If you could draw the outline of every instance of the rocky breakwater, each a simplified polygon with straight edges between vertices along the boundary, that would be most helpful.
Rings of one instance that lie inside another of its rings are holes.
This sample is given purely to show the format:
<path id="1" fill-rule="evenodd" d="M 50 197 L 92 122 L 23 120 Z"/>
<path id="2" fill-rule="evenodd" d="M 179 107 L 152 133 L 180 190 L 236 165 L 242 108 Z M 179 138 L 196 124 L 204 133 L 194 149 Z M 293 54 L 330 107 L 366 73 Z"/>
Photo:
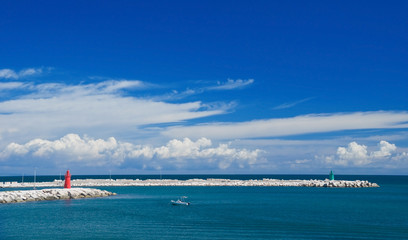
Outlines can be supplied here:
<path id="1" fill-rule="evenodd" d="M 310 187 L 317 187 L 346 188 L 360 188 L 375 187 L 379 187 L 378 183 L 373 183 L 366 181 L 357 180 L 353 181 L 337 180 L 329 180 L 327 179 L 323 181 L 321 180 L 310 180 L 306 182 L 301 183 L 301 186 Z"/>
<path id="2" fill-rule="evenodd" d="M 317 187 L 340 188 L 352 188 L 375 187 L 379 187 L 379 184 L 358 180 L 353 181 L 339 180 L 289 180 L 271 179 L 265 178 L 261 180 L 243 180 L 221 179 L 216 179 L 210 178 L 208 179 L 191 179 L 187 180 L 165 179 L 160 180 L 158 179 L 137 180 L 125 179 L 110 180 L 96 179 L 83 179 L 73 180 L 72 183 L 75 186 L 248 186 L 271 187 Z"/>
<path id="3" fill-rule="evenodd" d="M 356 180 L 352 181 L 342 180 L 296 180 L 270 179 L 269 178 L 249 180 L 219 179 L 210 178 L 206 179 L 191 179 L 187 180 L 167 179 L 150 179 L 144 180 L 134 179 L 76 179 L 71 181 L 71 185 L 77 187 L 93 187 L 116 186 L 248 186 L 271 187 L 317 187 L 340 188 L 351 188 L 374 187 L 379 187 L 378 184 L 366 181 Z M 0 188 L 35 187 L 33 186 L 42 187 L 62 187 L 63 182 L 59 180 L 52 181 L 54 182 L 26 183 L 0 183 Z"/>
<path id="4" fill-rule="evenodd" d="M 33 190 L 11 191 L 4 191 L 0 192 L 0 203 L 12 203 L 21 202 L 38 201 L 49 200 L 68 199 L 89 198 L 104 197 L 113 195 L 117 195 L 114 193 L 98 189 L 84 188 L 72 188 L 70 189 L 51 189 Z"/>

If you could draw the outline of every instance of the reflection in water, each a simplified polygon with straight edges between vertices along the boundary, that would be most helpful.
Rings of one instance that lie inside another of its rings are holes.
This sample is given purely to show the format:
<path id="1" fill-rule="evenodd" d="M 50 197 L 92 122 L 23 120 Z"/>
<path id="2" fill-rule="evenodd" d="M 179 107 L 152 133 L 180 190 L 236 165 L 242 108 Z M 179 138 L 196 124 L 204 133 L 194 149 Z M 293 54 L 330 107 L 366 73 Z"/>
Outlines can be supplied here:
<path id="1" fill-rule="evenodd" d="M 70 207 L 72 204 L 72 199 L 68 199 L 64 200 L 64 203 L 65 201 L 64 206 L 66 206 Z"/>

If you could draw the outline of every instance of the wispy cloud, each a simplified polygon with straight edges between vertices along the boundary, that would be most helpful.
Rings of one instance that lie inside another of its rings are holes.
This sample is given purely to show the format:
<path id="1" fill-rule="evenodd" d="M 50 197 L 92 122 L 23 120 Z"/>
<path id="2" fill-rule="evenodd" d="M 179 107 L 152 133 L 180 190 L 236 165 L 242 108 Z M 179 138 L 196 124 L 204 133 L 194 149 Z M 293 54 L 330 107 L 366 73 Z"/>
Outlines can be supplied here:
<path id="1" fill-rule="evenodd" d="M 310 98 L 306 98 L 296 101 L 292 102 L 284 103 L 273 108 L 271 109 L 275 110 L 279 110 L 284 109 L 291 108 L 295 106 L 304 102 L 306 102 L 313 99 L 312 97 L 308 97 Z"/>
<path id="2" fill-rule="evenodd" d="M 108 80 L 103 82 L 84 84 L 71 85 L 60 83 L 48 83 L 42 84 L 32 85 L 33 95 L 36 95 L 40 97 L 58 96 L 63 95 L 67 95 L 71 94 L 77 96 L 95 95 L 112 94 L 117 93 L 123 90 L 140 89 L 144 89 L 148 85 L 142 81 L 134 80 Z"/>
<path id="3" fill-rule="evenodd" d="M 17 72 L 17 71 L 10 69 L 0 69 L 0 80 L 1 78 L 6 79 L 18 79 L 30 76 L 35 75 L 41 74 L 43 72 L 43 68 L 26 68 L 28 69 L 24 69 Z"/>
<path id="4" fill-rule="evenodd" d="M 28 87 L 29 91 L 11 99 L 0 102 L 0 134 L 5 133 L 7 129 L 15 129 L 14 135 L 24 138 L 38 136 L 50 136 L 61 135 L 67 132 L 77 132 L 105 136 L 114 132 L 115 136 L 123 134 L 134 134 L 140 138 L 140 128 L 145 125 L 181 122 L 186 120 L 226 113 L 225 105 L 213 105 L 209 106 L 199 101 L 180 103 L 170 103 L 139 97 L 130 96 L 122 91 L 137 88 L 143 88 L 145 83 L 138 81 L 127 81 L 107 81 L 91 84 L 68 85 L 59 83 L 32 84 Z M 0 85 L 3 89 L 23 87 L 23 84 L 9 83 L 9 85 Z"/>
<path id="5" fill-rule="evenodd" d="M 18 164 L 22 166 L 44 161 L 43 166 L 66 163 L 77 166 L 101 167 L 114 166 L 121 168 L 149 169 L 153 172 L 157 169 L 208 170 L 220 170 L 253 169 L 269 171 L 275 169 L 281 171 L 297 169 L 321 170 L 330 166 L 343 167 L 351 166 L 372 167 L 390 166 L 394 163 L 406 169 L 408 165 L 408 150 L 398 147 L 394 152 L 392 141 L 401 142 L 406 140 L 405 130 L 408 126 L 408 113 L 404 111 L 380 111 L 302 115 L 288 118 L 276 118 L 238 122 L 214 122 L 205 124 L 205 119 L 201 118 L 225 114 L 236 108 L 236 103 L 219 101 L 211 103 L 198 101 L 178 101 L 174 103 L 169 102 L 177 96 L 181 98 L 211 91 L 217 93 L 249 86 L 254 80 L 232 80 L 209 87 L 207 82 L 196 88 L 188 88 L 183 91 L 176 91 L 167 99 L 145 96 L 146 90 L 152 89 L 156 91 L 158 87 L 142 81 L 122 79 L 107 79 L 97 82 L 76 84 L 24 82 L 11 77 L 0 83 L 0 91 L 5 97 L 0 102 L 0 153 L 3 165 Z M 375 136 L 367 134 L 354 137 L 349 135 L 334 139 L 283 140 L 278 137 L 349 130 L 363 130 L 366 129 L 381 129 L 387 131 L 376 131 Z M 292 107 L 312 99 L 308 98 L 283 104 L 274 108 L 281 109 Z M 379 150 L 364 149 L 362 142 L 368 146 L 375 141 L 380 142 Z M 350 159 L 362 153 L 360 161 Z M 399 133 L 387 130 L 400 128 Z M 20 75 L 35 73 L 28 71 Z M 356 145 L 348 146 L 350 142 Z M 381 133 L 397 135 L 385 135 Z"/>
<path id="6" fill-rule="evenodd" d="M 94 139 L 87 137 L 82 138 L 76 134 L 68 134 L 61 138 L 53 141 L 41 139 L 34 139 L 24 144 L 10 143 L 4 150 L 0 152 L 0 160 L 6 161 L 9 158 L 53 160 L 57 158 L 60 163 L 71 163 L 82 166 L 102 166 L 115 165 L 119 166 L 123 164 L 131 165 L 134 164 L 146 168 L 166 169 L 170 164 L 172 168 L 188 168 L 192 165 L 196 167 L 215 167 L 221 169 L 225 169 L 232 166 L 239 167 L 237 168 L 255 164 L 259 156 L 262 151 L 258 149 L 252 150 L 232 148 L 229 144 L 223 143 L 213 147 L 212 141 L 206 138 L 201 138 L 194 142 L 187 137 L 182 140 L 174 139 L 169 141 L 166 145 L 154 147 L 149 145 L 135 145 L 131 143 L 117 141 L 115 138 L 111 137 L 106 140 L 102 139 Z"/>
<path id="7" fill-rule="evenodd" d="M 203 136 L 215 139 L 231 139 L 286 136 L 305 134 L 350 130 L 373 129 L 381 129 L 408 128 L 408 112 L 376 111 L 378 112 L 364 112 L 344 113 L 304 115 L 290 118 L 286 118 L 259 120 L 244 122 L 225 122 L 191 126 L 184 126 L 170 127 L 163 132 L 164 135 L 174 137 L 194 137 Z"/>
<path id="8" fill-rule="evenodd" d="M 0 78 L 11 79 L 16 79 L 18 78 L 18 74 L 14 71 L 10 69 L 1 69 L 0 72 Z"/>
<path id="9" fill-rule="evenodd" d="M 204 90 L 202 89 L 192 89 L 188 88 L 182 91 L 177 90 L 173 90 L 169 93 L 164 94 L 164 95 L 154 96 L 151 98 L 157 101 L 167 101 L 178 100 L 186 98 L 191 96 L 200 94 L 204 92 Z"/>
<path id="10" fill-rule="evenodd" d="M 183 90 L 173 90 L 169 93 L 159 96 L 152 97 L 156 100 L 177 100 L 185 98 L 196 95 L 202 94 L 209 91 L 210 91 L 233 90 L 243 88 L 250 85 L 250 84 L 254 83 L 254 79 L 242 80 L 243 79 L 232 80 L 234 79 L 229 79 L 225 82 L 217 81 L 217 85 L 203 86 L 191 86 Z M 208 82 L 205 83 L 208 84 Z"/>
<path id="11" fill-rule="evenodd" d="M 247 86 L 254 83 L 254 79 L 249 79 L 245 80 L 241 79 L 234 80 L 232 79 L 228 79 L 227 82 L 219 82 L 218 81 L 217 86 L 212 86 L 205 88 L 208 90 L 229 90 L 246 87 Z"/>
<path id="12" fill-rule="evenodd" d="M 10 90 L 19 89 L 26 89 L 31 87 L 32 85 L 31 83 L 15 82 L 0 82 L 0 91 Z"/>

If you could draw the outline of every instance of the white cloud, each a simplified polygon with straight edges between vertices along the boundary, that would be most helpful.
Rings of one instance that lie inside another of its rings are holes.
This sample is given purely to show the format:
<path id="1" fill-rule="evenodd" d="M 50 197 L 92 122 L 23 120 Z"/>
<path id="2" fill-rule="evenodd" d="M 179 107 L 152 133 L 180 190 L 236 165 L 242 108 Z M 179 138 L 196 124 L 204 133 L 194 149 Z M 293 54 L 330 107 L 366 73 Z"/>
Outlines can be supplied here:
<path id="1" fill-rule="evenodd" d="M 234 80 L 232 79 L 228 79 L 227 82 L 221 83 L 223 82 L 218 82 L 218 85 L 216 86 L 208 87 L 205 89 L 212 90 L 230 90 L 247 86 L 253 83 L 254 83 L 254 79 L 243 80 L 241 79 Z"/>
<path id="2" fill-rule="evenodd" d="M 0 133 L 8 129 L 15 129 L 13 135 L 19 140 L 28 140 L 38 136 L 49 137 L 66 134 L 68 132 L 77 132 L 100 137 L 126 135 L 132 135 L 142 139 L 140 128 L 145 125 L 180 122 L 182 121 L 225 113 L 229 105 L 205 105 L 200 102 L 172 103 L 128 96 L 123 96 L 122 91 L 137 88 L 143 88 L 147 85 L 140 81 L 115 81 L 111 80 L 93 84 L 67 85 L 59 83 L 33 84 L 26 87 L 31 93 L 22 95 L 6 101 L 0 102 Z M 23 84 L 12 83 L 8 85 L 0 85 L 4 89 L 23 87 Z"/>
<path id="3" fill-rule="evenodd" d="M 30 83 L 16 82 L 0 82 L 0 91 L 3 91 L 17 89 L 23 89 L 28 88 L 32 85 Z"/>
<path id="4" fill-rule="evenodd" d="M 301 140 L 290 140 L 262 138 L 263 139 L 240 139 L 233 141 L 235 147 L 259 148 L 265 151 L 263 163 L 257 162 L 257 170 L 261 172 L 265 169 L 265 173 L 269 172 L 313 174 L 319 173 L 326 174 L 332 169 L 339 173 L 355 174 L 359 173 L 370 174 L 389 174 L 404 173 L 408 167 L 408 148 L 399 147 L 392 151 L 393 147 L 385 148 L 381 149 L 381 146 L 395 145 L 388 142 L 388 137 L 402 143 L 406 142 L 406 137 L 402 131 L 402 138 L 394 135 L 383 135 L 383 139 L 387 139 L 387 141 L 380 141 L 377 137 L 372 139 L 371 138 L 342 136 L 323 138 L 320 137 L 312 139 L 308 138 Z M 384 157 L 379 157 L 378 151 L 382 151 Z M 349 144 L 354 141 L 349 139 L 354 139 L 355 144 Z M 392 155 L 386 156 L 388 152 Z M 339 155 L 336 154 L 339 149 Z M 360 143 L 364 141 L 364 145 Z"/>
<path id="5" fill-rule="evenodd" d="M 59 83 L 48 83 L 35 85 L 31 85 L 31 89 L 34 92 L 28 97 L 42 98 L 46 98 L 63 95 L 69 95 L 77 97 L 92 95 L 117 94 L 120 90 L 133 89 L 140 89 L 144 88 L 148 85 L 141 81 L 135 80 L 108 80 L 103 82 L 95 83 L 74 85 L 70 85 Z"/>
<path id="6" fill-rule="evenodd" d="M 118 90 L 125 89 L 139 88 L 144 86 L 144 84 L 142 81 L 132 80 L 133 81 L 127 80 L 118 81 L 116 80 L 112 80 L 110 81 L 106 81 L 101 83 L 102 87 L 104 88 L 106 92 L 113 92 Z"/>
<path id="7" fill-rule="evenodd" d="M 391 156 L 393 152 L 395 152 L 397 148 L 396 148 L 395 144 L 391 144 L 386 141 L 380 141 L 380 150 L 378 151 L 372 152 L 371 155 L 374 158 L 382 158 Z"/>
<path id="8" fill-rule="evenodd" d="M 408 128 L 408 112 L 376 111 L 378 112 L 361 112 L 347 113 L 325 114 L 317 114 L 305 115 L 289 118 L 282 118 L 262 120 L 257 120 L 245 122 L 229 122 L 217 123 L 189 126 L 182 126 L 170 127 L 163 131 L 163 135 L 171 137 L 186 137 L 195 138 L 203 136 L 213 139 L 233 139 L 246 138 L 273 137 L 294 135 L 349 130 L 374 129 Z"/>
<path id="9" fill-rule="evenodd" d="M 200 94 L 204 92 L 204 90 L 202 89 L 191 89 L 189 88 L 183 91 L 173 90 L 172 89 L 171 93 L 153 97 L 151 98 L 157 101 L 172 100 L 177 100 L 181 99 L 198 94 Z"/>
<path id="10" fill-rule="evenodd" d="M 360 166 L 375 165 L 379 163 L 379 162 L 383 163 L 383 166 L 387 165 L 387 161 L 394 160 L 400 156 L 406 155 L 405 151 L 397 155 L 397 148 L 395 144 L 388 143 L 387 141 L 380 141 L 379 145 L 380 149 L 377 151 L 373 151 L 369 152 L 367 146 L 358 144 L 357 142 L 350 142 L 347 147 L 338 147 L 337 152 L 335 156 L 329 156 L 325 157 L 325 161 L 329 164 L 332 164 L 342 166 Z"/>
<path id="11" fill-rule="evenodd" d="M 181 91 L 177 90 L 174 90 L 170 93 L 159 96 L 154 97 L 155 100 L 177 100 L 191 96 L 195 95 L 202 94 L 208 91 L 221 90 L 230 90 L 242 88 L 251 84 L 254 83 L 254 79 L 250 79 L 246 80 L 239 79 L 235 80 L 229 79 L 225 82 L 222 82 L 218 81 L 216 86 L 194 87 L 190 87 L 186 89 Z M 207 81 L 206 84 L 208 84 Z"/>
<path id="12" fill-rule="evenodd" d="M 370 163 L 371 162 L 368 158 L 367 151 L 367 147 L 364 145 L 360 145 L 355 142 L 350 142 L 352 143 L 349 143 L 347 148 L 341 147 L 340 146 L 337 150 L 338 161 L 335 163 L 338 165 L 348 165 L 351 160 L 354 165 L 365 165 Z"/>
<path id="13" fill-rule="evenodd" d="M 206 167 L 214 163 L 220 168 L 224 169 L 229 167 L 235 163 L 239 166 L 250 165 L 255 164 L 259 156 L 262 151 L 258 149 L 254 150 L 231 148 L 229 144 L 221 144 L 217 147 L 212 147 L 212 143 L 210 139 L 203 138 L 193 141 L 187 138 L 180 140 L 174 139 L 170 141 L 164 146 L 154 147 L 147 145 L 136 145 L 126 142 L 119 142 L 115 138 L 111 137 L 106 140 L 100 139 L 94 139 L 87 137 L 82 138 L 76 134 L 69 134 L 57 140 L 52 141 L 41 139 L 34 139 L 24 144 L 10 143 L 0 154 L 0 159 L 6 160 L 8 159 L 19 158 L 34 159 L 32 158 L 50 159 L 62 162 L 73 162 L 77 164 L 88 166 L 106 166 L 112 164 L 120 166 L 124 163 L 131 164 L 135 161 L 142 161 L 144 165 L 157 168 L 157 166 L 172 164 L 180 168 L 188 168 L 190 164 L 196 164 Z"/>
<path id="14" fill-rule="evenodd" d="M 394 162 L 398 162 L 405 163 L 405 166 L 408 166 L 408 152 L 402 152 L 396 155 L 391 158 Z"/>
<path id="15" fill-rule="evenodd" d="M 23 78 L 29 76 L 40 74 L 44 71 L 43 70 L 42 68 L 26 68 L 28 69 L 24 69 L 18 72 L 15 71 L 11 69 L 0 69 L 0 78 L 9 79 L 16 79 Z"/>
<path id="16" fill-rule="evenodd" d="M 144 146 L 132 151 L 130 156 L 134 157 L 138 157 L 142 156 L 146 158 L 151 158 L 156 157 L 159 159 L 175 159 L 177 164 L 187 164 L 186 161 L 194 159 L 204 159 L 208 164 L 213 163 L 217 163 L 219 168 L 224 169 L 230 167 L 234 162 L 238 164 L 239 168 L 245 165 L 252 165 L 256 163 L 259 155 L 262 151 L 258 149 L 251 151 L 252 150 L 242 149 L 230 148 L 229 144 L 221 144 L 217 147 L 211 147 L 212 143 L 211 140 L 202 137 L 195 142 L 185 137 L 183 140 L 172 139 L 165 146 L 153 148 Z"/>
<path id="17" fill-rule="evenodd" d="M 10 69 L 0 69 L 0 78 L 11 79 L 9 78 L 13 79 L 17 79 L 18 78 L 18 74 L 14 71 Z"/>
<path id="18" fill-rule="evenodd" d="M 10 81 L 0 83 L 0 91 L 13 99 L 0 101 L 0 150 L 4 165 L 22 160 L 21 164 L 46 160 L 48 165 L 66 162 L 83 166 L 104 166 L 112 165 L 125 169 L 131 168 L 164 169 L 184 169 L 193 168 L 209 172 L 213 169 L 233 169 L 242 168 L 268 172 L 272 169 L 279 171 L 308 168 L 311 172 L 331 165 L 340 166 L 366 166 L 389 167 L 384 160 L 389 160 L 389 163 L 407 168 L 408 162 L 407 150 L 397 149 L 395 145 L 382 140 L 378 149 L 373 150 L 370 143 L 385 139 L 389 141 L 405 141 L 408 135 L 386 136 L 382 135 L 365 137 L 353 136 L 338 138 L 307 140 L 282 140 L 275 137 L 348 130 L 401 128 L 400 133 L 405 133 L 408 126 L 408 113 L 404 111 L 397 112 L 389 111 L 317 114 L 242 122 L 228 122 L 201 124 L 188 120 L 228 113 L 235 107 L 235 103 L 216 102 L 211 104 L 199 102 L 171 103 L 152 97 L 139 97 L 135 90 L 146 89 L 152 86 L 145 82 L 134 80 L 109 80 L 96 83 L 82 84 L 41 83 Z M 214 88 L 187 89 L 183 92 L 173 92 L 181 97 L 199 94 L 206 91 L 234 89 L 252 84 L 253 80 L 229 80 Z M 352 141 L 363 142 L 369 146 L 357 144 L 351 146 L 347 144 Z M 282 109 L 305 100 L 298 101 L 281 105 Z M 314 159 L 317 154 L 323 155 L 326 160 Z M 96 138 L 78 137 L 87 134 Z M 20 74 L 35 74 L 33 70 Z M 45 140 L 55 139 L 60 136 L 65 136 L 57 140 Z M 24 91 L 12 91 L 20 88 Z M 73 132 L 80 134 L 67 134 Z"/>
<path id="19" fill-rule="evenodd" d="M 27 68 L 22 70 L 18 73 L 18 77 L 20 78 L 33 75 L 40 74 L 43 72 L 42 68 Z"/>
<path id="20" fill-rule="evenodd" d="M 301 103 L 306 102 L 314 98 L 306 98 L 304 99 L 303 99 L 296 101 L 282 104 L 277 106 L 272 109 L 274 110 L 278 110 L 290 108 L 295 106 Z"/>

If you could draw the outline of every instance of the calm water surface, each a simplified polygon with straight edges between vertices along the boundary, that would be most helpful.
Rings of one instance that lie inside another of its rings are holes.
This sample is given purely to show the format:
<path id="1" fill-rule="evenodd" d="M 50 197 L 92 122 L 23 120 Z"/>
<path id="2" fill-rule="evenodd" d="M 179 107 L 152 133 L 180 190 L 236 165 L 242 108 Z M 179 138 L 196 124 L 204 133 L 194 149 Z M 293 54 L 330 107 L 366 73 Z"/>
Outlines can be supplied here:
<path id="1" fill-rule="evenodd" d="M 362 179 L 379 183 L 381 188 L 343 189 L 289 187 L 106 187 L 101 189 L 116 192 L 117 196 L 105 198 L 35 202 L 0 205 L 0 239 L 147 239 L 408 239 L 408 176 L 337 176 L 337 178 Z M 183 195 L 189 196 L 190 206 L 173 206 L 169 204 L 171 200 Z M 301 179 L 310 179 L 310 177 L 285 175 L 272 178 Z M 198 177 L 196 176 L 171 176 L 180 179 Z M 252 177 L 246 175 L 234 177 L 246 179 Z M 266 176 L 251 176 L 255 178 L 261 178 Z M 313 178 L 323 178 L 327 176 L 318 176 Z M 229 178 L 232 176 L 215 176 Z M 199 176 L 205 178 L 209 176 Z"/>

